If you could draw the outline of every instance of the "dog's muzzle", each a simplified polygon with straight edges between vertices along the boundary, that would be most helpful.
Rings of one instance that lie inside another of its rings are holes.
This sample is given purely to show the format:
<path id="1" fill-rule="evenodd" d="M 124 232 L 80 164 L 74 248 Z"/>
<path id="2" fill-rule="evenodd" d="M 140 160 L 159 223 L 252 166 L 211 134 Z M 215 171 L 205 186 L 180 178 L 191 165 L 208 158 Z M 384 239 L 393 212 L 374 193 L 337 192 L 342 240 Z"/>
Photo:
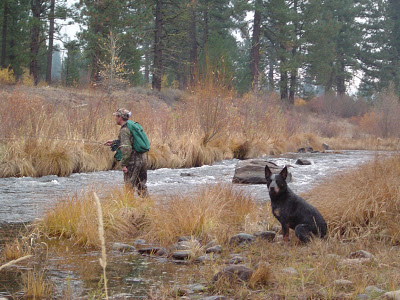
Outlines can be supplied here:
<path id="1" fill-rule="evenodd" d="M 274 181 L 273 180 L 269 188 L 269 192 L 272 194 L 278 194 L 280 189 L 279 188 L 276 182 Z"/>
<path id="2" fill-rule="evenodd" d="M 269 192 L 272 194 L 278 194 L 279 192 L 279 188 L 277 187 L 270 187 Z"/>

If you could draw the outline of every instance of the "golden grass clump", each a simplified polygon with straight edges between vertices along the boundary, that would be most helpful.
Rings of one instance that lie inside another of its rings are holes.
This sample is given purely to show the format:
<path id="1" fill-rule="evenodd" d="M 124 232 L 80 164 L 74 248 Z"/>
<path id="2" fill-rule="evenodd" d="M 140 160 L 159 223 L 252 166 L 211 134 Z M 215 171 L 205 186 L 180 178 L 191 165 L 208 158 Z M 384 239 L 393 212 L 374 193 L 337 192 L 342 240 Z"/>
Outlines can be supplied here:
<path id="1" fill-rule="evenodd" d="M 227 242 L 231 234 L 238 231 L 252 230 L 258 224 L 262 212 L 260 206 L 254 202 L 252 198 L 243 192 L 235 190 L 230 186 L 218 185 L 203 188 L 192 195 L 175 196 L 165 201 L 160 201 L 155 205 L 154 200 L 141 198 L 133 196 L 131 191 L 123 191 L 115 190 L 103 197 L 102 201 L 105 233 L 111 239 L 126 239 L 140 236 L 163 245 L 167 245 L 176 241 L 179 236 L 187 235 L 201 238 L 205 240 L 216 239 L 222 242 Z M 37 230 L 46 236 L 70 239 L 78 245 L 99 247 L 96 214 L 93 198 L 93 194 L 89 193 L 82 196 L 75 195 L 66 199 L 61 200 L 45 213 L 44 217 L 35 224 Z"/>
<path id="2" fill-rule="evenodd" d="M 340 174 L 317 186 L 305 195 L 305 198 L 318 208 L 326 219 L 328 223 L 331 236 L 338 236 L 346 238 L 358 238 L 362 236 L 368 236 L 380 239 L 390 239 L 396 243 L 400 243 L 400 187 L 399 183 L 400 173 L 400 156 L 396 154 L 391 157 L 382 157 L 377 155 L 375 161 Z"/>
<path id="3" fill-rule="evenodd" d="M 235 232 L 245 230 L 250 220 L 255 223 L 260 219 L 260 209 L 250 196 L 241 191 L 234 190 L 231 186 L 217 185 L 210 187 L 204 188 L 190 196 L 177 196 L 155 206 L 149 213 L 149 224 L 147 236 L 161 244 L 167 245 L 175 242 L 178 237 L 186 235 L 198 237 L 205 241 L 212 239 L 216 239 L 221 242 L 227 242 L 231 234 Z"/>
<path id="4" fill-rule="evenodd" d="M 31 250 L 29 246 L 21 240 L 17 239 L 13 240 L 15 241 L 10 242 L 6 242 L 2 252 L 4 261 L 15 260 L 25 256 L 31 254 Z"/>
<path id="5" fill-rule="evenodd" d="M 43 218 L 35 223 L 35 228 L 42 234 L 46 236 L 69 239 L 79 245 L 91 247 L 100 247 L 98 235 L 97 211 L 92 192 L 81 195 L 74 195 L 60 200 L 50 209 L 45 214 Z M 147 221 L 147 213 L 152 202 L 149 198 L 146 202 L 142 198 L 134 197 L 131 191 L 122 191 L 114 190 L 104 197 L 102 201 L 103 209 L 104 226 L 106 233 L 115 238 L 123 238 L 137 235 L 139 230 Z"/>
<path id="6" fill-rule="evenodd" d="M 23 274 L 22 277 L 24 296 L 29 299 L 47 299 L 51 298 L 53 287 L 51 283 L 47 280 L 45 275 L 43 271 L 37 271 L 34 269 L 32 270 L 28 270 L 27 273 Z"/>

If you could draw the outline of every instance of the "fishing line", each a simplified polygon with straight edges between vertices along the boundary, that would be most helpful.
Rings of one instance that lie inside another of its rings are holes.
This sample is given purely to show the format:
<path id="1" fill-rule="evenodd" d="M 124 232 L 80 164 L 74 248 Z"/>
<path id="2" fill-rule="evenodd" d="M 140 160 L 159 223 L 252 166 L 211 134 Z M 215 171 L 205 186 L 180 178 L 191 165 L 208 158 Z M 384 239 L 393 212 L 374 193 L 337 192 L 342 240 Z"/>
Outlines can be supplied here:
<path id="1" fill-rule="evenodd" d="M 0 137 L 0 141 L 3 140 L 10 140 L 29 139 L 43 139 L 59 141 L 66 141 L 77 142 L 86 143 L 99 144 L 104 145 L 104 143 L 102 142 L 92 141 L 83 139 L 79 140 L 75 139 L 59 138 L 55 138 L 39 136 L 25 136 L 21 137 L 17 137 L 19 138 L 14 137 L 10 137 L 8 138 L 4 137 Z"/>

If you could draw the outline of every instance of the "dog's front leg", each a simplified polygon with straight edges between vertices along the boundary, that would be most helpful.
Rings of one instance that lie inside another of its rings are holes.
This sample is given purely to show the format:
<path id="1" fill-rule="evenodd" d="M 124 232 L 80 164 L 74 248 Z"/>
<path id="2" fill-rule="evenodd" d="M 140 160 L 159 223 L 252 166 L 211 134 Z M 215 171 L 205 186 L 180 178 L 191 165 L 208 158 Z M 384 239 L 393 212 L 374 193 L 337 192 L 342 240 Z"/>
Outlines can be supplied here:
<path id="1" fill-rule="evenodd" d="M 287 223 L 282 223 L 283 240 L 284 242 L 288 242 L 289 240 L 289 224 Z"/>

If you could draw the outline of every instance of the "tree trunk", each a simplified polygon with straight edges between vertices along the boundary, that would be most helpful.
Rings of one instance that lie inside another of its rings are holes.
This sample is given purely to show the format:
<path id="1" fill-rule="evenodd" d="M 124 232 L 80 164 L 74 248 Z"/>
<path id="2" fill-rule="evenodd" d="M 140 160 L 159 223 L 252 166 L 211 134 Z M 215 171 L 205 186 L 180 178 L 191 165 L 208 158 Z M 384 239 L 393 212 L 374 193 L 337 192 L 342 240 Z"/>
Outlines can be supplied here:
<path id="1" fill-rule="evenodd" d="M 100 72 L 99 61 L 101 57 L 101 51 L 100 47 L 97 43 L 97 40 L 94 45 L 94 51 L 92 59 L 92 65 L 90 79 L 92 85 L 96 85 L 100 80 Z M 98 13 L 94 20 L 93 32 L 96 36 L 100 34 L 102 38 L 103 37 L 104 27 L 103 29 L 103 24 L 104 20 L 102 19 L 104 16 L 104 5 L 103 1 L 96 0 L 95 4 L 97 7 Z"/>
<path id="2" fill-rule="evenodd" d="M 197 39 L 197 35 L 196 8 L 196 0 L 193 0 L 191 4 L 190 11 L 191 22 L 190 27 L 190 84 L 192 88 L 196 83 L 197 81 L 198 67 L 198 60 Z"/>
<path id="3" fill-rule="evenodd" d="M 2 40 L 1 59 L 0 66 L 4 68 L 6 68 L 6 53 L 7 39 L 7 35 L 8 15 L 8 5 L 7 0 L 5 0 L 4 3 L 3 19 L 2 30 Z"/>
<path id="4" fill-rule="evenodd" d="M 289 102 L 290 104 L 294 104 L 295 97 L 295 93 L 297 82 L 297 70 L 293 70 L 291 73 L 290 80 L 290 85 L 289 98 Z"/>
<path id="5" fill-rule="evenodd" d="M 283 100 L 287 100 L 288 98 L 288 75 L 287 71 L 285 71 L 281 70 L 280 87 L 280 91 L 281 99 Z"/>
<path id="6" fill-rule="evenodd" d="M 150 64 L 151 66 L 149 51 L 150 51 L 150 47 L 147 41 L 146 41 L 144 45 L 144 78 L 145 86 L 147 86 L 149 84 L 150 80 Z"/>
<path id="7" fill-rule="evenodd" d="M 294 104 L 296 88 L 297 84 L 297 78 L 298 70 L 296 66 L 294 66 L 291 71 L 290 76 L 290 83 L 289 98 L 289 102 L 290 104 Z M 292 59 L 296 59 L 297 51 L 297 49 L 295 45 L 292 50 Z"/>
<path id="8" fill-rule="evenodd" d="M 152 80 L 152 88 L 161 91 L 162 75 L 162 38 L 161 40 L 163 23 L 162 16 L 162 0 L 156 0 L 156 5 L 155 28 L 154 51 L 153 77 Z"/>
<path id="9" fill-rule="evenodd" d="M 52 62 L 53 50 L 54 36 L 55 16 L 55 0 L 51 0 L 50 7 L 50 13 L 49 20 L 50 18 L 49 35 L 49 41 L 47 57 L 47 64 L 46 77 L 46 81 L 50 86 L 52 79 Z"/>
<path id="10" fill-rule="evenodd" d="M 297 82 L 298 68 L 296 62 L 297 61 L 298 41 L 300 39 L 299 26 L 297 18 L 298 12 L 298 0 L 294 0 L 294 4 L 293 6 L 294 12 L 296 16 L 294 24 L 296 26 L 294 27 L 295 33 L 295 44 L 294 44 L 291 52 L 292 56 L 292 61 L 293 59 L 295 63 L 291 70 L 290 75 L 290 81 L 289 98 L 289 102 L 290 104 L 294 104 Z"/>
<path id="11" fill-rule="evenodd" d="M 40 17 L 42 12 L 41 5 L 41 0 L 31 0 L 31 6 L 33 21 L 31 32 L 30 51 L 30 73 L 34 79 L 34 84 L 37 85 L 39 80 L 38 59 L 40 31 Z"/>
<path id="12" fill-rule="evenodd" d="M 274 62 L 271 58 L 269 61 L 269 65 L 268 80 L 269 90 L 272 91 L 274 90 Z"/>
<path id="13" fill-rule="evenodd" d="M 206 0 L 204 1 L 203 18 L 203 43 L 202 48 L 203 46 L 203 51 L 206 51 L 206 46 L 208 41 L 209 27 L 209 20 L 208 11 L 209 9 L 208 4 L 208 0 Z"/>
<path id="14" fill-rule="evenodd" d="M 260 47 L 261 20 L 261 12 L 262 0 L 257 0 L 255 3 L 254 21 L 253 26 L 252 46 L 251 49 L 251 59 L 250 63 L 251 75 L 252 88 L 255 90 L 258 90 L 259 67 Z"/>
<path id="15" fill-rule="evenodd" d="M 337 74 L 336 79 L 337 93 L 340 97 L 341 96 L 345 95 L 346 91 L 345 80 L 345 66 L 343 60 L 343 54 L 340 54 L 339 57 L 340 61 L 339 62 L 339 74 Z"/>

